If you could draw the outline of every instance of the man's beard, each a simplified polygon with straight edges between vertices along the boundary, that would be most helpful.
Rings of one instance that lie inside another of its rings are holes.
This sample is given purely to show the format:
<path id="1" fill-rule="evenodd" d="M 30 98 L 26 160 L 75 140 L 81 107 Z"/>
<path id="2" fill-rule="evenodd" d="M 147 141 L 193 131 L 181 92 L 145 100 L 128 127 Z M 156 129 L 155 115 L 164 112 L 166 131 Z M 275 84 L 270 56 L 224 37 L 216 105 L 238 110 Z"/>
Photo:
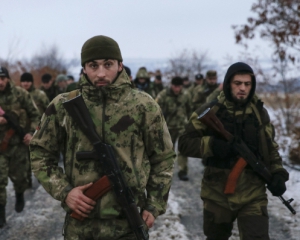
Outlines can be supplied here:
<path id="1" fill-rule="evenodd" d="M 239 99 L 234 96 L 232 96 L 233 102 L 239 105 L 243 105 L 244 104 L 248 101 L 248 97 L 241 99 Z"/>

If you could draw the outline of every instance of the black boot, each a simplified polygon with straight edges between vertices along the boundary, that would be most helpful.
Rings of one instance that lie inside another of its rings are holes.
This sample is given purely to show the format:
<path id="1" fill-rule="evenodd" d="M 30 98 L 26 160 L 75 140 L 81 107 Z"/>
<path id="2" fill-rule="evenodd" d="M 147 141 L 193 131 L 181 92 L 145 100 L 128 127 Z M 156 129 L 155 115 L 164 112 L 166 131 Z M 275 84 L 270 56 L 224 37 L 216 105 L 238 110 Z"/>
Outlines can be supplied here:
<path id="1" fill-rule="evenodd" d="M 23 209 L 25 204 L 24 201 L 24 194 L 22 193 L 17 193 L 16 191 L 16 198 L 15 211 L 19 213 L 20 211 L 21 213 Z"/>
<path id="2" fill-rule="evenodd" d="M 5 211 L 5 206 L 0 204 L 0 228 L 2 228 L 6 222 Z"/>

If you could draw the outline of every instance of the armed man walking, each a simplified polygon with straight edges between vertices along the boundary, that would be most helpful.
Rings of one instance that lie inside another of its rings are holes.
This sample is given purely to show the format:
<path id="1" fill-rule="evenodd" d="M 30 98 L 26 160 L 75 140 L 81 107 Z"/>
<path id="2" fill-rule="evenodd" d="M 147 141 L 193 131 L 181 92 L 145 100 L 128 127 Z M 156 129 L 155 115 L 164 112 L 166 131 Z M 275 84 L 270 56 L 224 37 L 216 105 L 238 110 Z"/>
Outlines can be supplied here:
<path id="1" fill-rule="evenodd" d="M 171 86 L 159 93 L 156 99 L 157 102 L 160 106 L 167 123 L 167 124 L 174 146 L 174 148 L 179 136 L 184 132 L 184 126 L 188 123 L 188 119 L 191 114 L 191 101 L 190 94 L 183 90 L 183 79 L 179 77 L 174 77 L 171 81 Z M 177 158 L 179 170 L 178 172 L 178 176 L 180 180 L 185 181 L 189 180 L 188 175 L 188 158 L 184 155 L 179 152 Z"/>
<path id="2" fill-rule="evenodd" d="M 167 126 L 159 106 L 148 94 L 134 89 L 132 84 L 123 67 L 121 51 L 116 41 L 106 36 L 96 36 L 87 40 L 82 47 L 81 54 L 81 62 L 84 73 L 80 81 L 80 89 L 71 92 L 58 95 L 50 104 L 42 118 L 40 125 L 33 138 L 30 145 L 32 168 L 35 175 L 46 190 L 52 197 L 60 201 L 66 212 L 64 231 L 64 239 L 147 239 L 147 229 L 152 227 L 157 216 L 162 214 L 166 211 L 168 195 L 171 183 L 175 155 Z M 97 191 L 95 199 L 85 196 L 94 186 L 93 182 L 109 178 L 108 184 L 101 184 L 100 188 L 106 187 L 104 194 Z M 67 108 L 68 104 L 80 99 L 89 114 L 85 115 L 75 107 Z M 64 152 L 64 172 L 58 165 L 59 152 Z M 85 119 L 90 119 L 90 124 L 84 125 L 77 123 Z M 135 226 L 136 217 L 141 219 L 143 226 Z M 97 143 L 93 143 L 88 132 L 93 131 L 93 139 L 97 139 Z M 131 202 L 129 206 L 124 206 L 124 200 Z M 69 114 L 73 109 L 78 117 Z M 123 179 L 126 186 L 119 191 L 114 191 L 123 187 Z M 111 148 L 107 159 L 106 151 Z M 102 149 L 95 148 L 99 143 Z M 115 166 L 111 172 L 111 165 Z M 124 197 L 123 190 L 127 191 Z M 115 170 L 120 168 L 120 172 Z M 113 186 L 109 183 L 114 182 Z"/>
<path id="3" fill-rule="evenodd" d="M 206 98 L 218 87 L 217 80 L 217 72 L 213 70 L 209 70 L 208 72 L 207 70 L 205 82 L 203 85 L 198 85 L 198 86 L 194 88 L 193 93 L 192 103 L 193 105 L 193 110 L 195 110 L 200 107 L 205 103 L 206 103 Z"/>
<path id="4" fill-rule="evenodd" d="M 192 114 L 185 132 L 179 139 L 179 150 L 190 157 L 203 158 L 205 169 L 201 187 L 201 196 L 204 206 L 204 232 L 208 240 L 217 239 L 230 239 L 233 223 L 237 219 L 240 236 L 242 240 L 269 239 L 268 227 L 267 198 L 265 183 L 249 164 L 238 165 L 244 161 L 241 157 L 244 153 L 235 147 L 239 143 L 243 142 L 256 159 L 256 163 L 261 162 L 272 175 L 268 187 L 274 196 L 281 196 L 286 190 L 285 182 L 290 178 L 287 172 L 282 165 L 282 160 L 278 152 L 278 146 L 274 139 L 274 129 L 270 121 L 267 111 L 263 106 L 263 102 L 255 95 L 256 79 L 251 67 L 245 63 L 237 62 L 228 68 L 223 84 L 223 90 L 216 101 L 209 103 L 198 109 Z M 202 119 L 203 112 L 208 106 L 217 117 L 229 135 L 234 135 L 233 140 L 227 141 L 218 133 L 208 128 Z"/>
<path id="5" fill-rule="evenodd" d="M 29 161 L 26 154 L 28 151 L 27 149 L 33 133 L 38 125 L 40 117 L 38 110 L 34 105 L 29 94 L 23 89 L 14 85 L 10 78 L 8 70 L 4 67 L 0 67 L 0 229 L 6 222 L 5 208 L 7 199 L 6 187 L 8 183 L 8 176 L 13 183 L 16 197 L 15 211 L 20 212 L 23 210 L 25 202 L 24 201 L 24 192 L 28 186 L 28 182 L 27 175 L 29 167 Z M 28 118 L 31 124 L 28 130 L 24 129 L 26 127 L 27 119 Z"/>

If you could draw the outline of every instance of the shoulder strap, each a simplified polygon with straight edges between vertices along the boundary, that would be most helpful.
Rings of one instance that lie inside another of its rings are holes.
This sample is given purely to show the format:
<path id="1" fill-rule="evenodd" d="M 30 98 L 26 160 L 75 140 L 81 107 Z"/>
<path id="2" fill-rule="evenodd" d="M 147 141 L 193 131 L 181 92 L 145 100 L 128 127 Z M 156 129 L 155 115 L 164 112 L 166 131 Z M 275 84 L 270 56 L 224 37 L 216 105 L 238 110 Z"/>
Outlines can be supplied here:
<path id="1" fill-rule="evenodd" d="M 259 122 L 259 136 L 261 140 L 260 148 L 263 154 L 264 160 L 267 166 L 270 166 L 270 162 L 269 155 L 268 147 L 264 128 L 264 124 L 262 122 L 261 115 L 258 110 L 255 104 L 251 103 L 251 106 Z"/>

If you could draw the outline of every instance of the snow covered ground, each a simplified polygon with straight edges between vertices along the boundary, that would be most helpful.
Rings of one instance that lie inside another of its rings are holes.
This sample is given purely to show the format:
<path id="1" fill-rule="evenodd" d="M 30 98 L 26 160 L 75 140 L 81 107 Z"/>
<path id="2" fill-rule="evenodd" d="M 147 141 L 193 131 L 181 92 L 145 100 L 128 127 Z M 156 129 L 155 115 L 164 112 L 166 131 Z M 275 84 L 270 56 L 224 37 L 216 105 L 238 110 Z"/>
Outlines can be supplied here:
<path id="1" fill-rule="evenodd" d="M 150 240 L 205 240 L 202 228 L 202 203 L 200 197 L 200 186 L 203 169 L 200 159 L 189 158 L 189 173 L 190 181 L 186 182 L 179 181 L 177 175 L 177 169 L 175 168 L 174 176 L 170 193 L 167 212 L 163 215 L 157 218 L 154 226 L 150 233 Z M 59 202 L 51 198 L 39 184 L 35 179 L 33 189 L 25 191 L 26 203 L 24 211 L 18 214 L 14 210 L 15 198 L 13 188 L 10 181 L 7 188 L 8 194 L 8 202 L 6 207 L 7 215 L 7 224 L 4 228 L 0 229 L 0 240 L 15 240 L 19 239 L 38 240 L 43 239 L 48 240 L 63 240 L 62 231 L 64 219 L 64 213 L 61 208 Z M 287 183 L 288 189 L 284 195 L 285 199 L 294 198 L 295 200 L 292 204 L 298 214 L 292 215 L 278 198 L 269 195 L 270 234 L 271 240 L 279 240 L 283 239 L 294 240 L 300 240 L 300 171 L 296 170 L 288 165 L 286 167 L 290 174 L 290 179 Z M 238 240 L 239 238 L 236 223 L 230 240 Z M 282 155 L 287 153 L 281 150 Z"/>

